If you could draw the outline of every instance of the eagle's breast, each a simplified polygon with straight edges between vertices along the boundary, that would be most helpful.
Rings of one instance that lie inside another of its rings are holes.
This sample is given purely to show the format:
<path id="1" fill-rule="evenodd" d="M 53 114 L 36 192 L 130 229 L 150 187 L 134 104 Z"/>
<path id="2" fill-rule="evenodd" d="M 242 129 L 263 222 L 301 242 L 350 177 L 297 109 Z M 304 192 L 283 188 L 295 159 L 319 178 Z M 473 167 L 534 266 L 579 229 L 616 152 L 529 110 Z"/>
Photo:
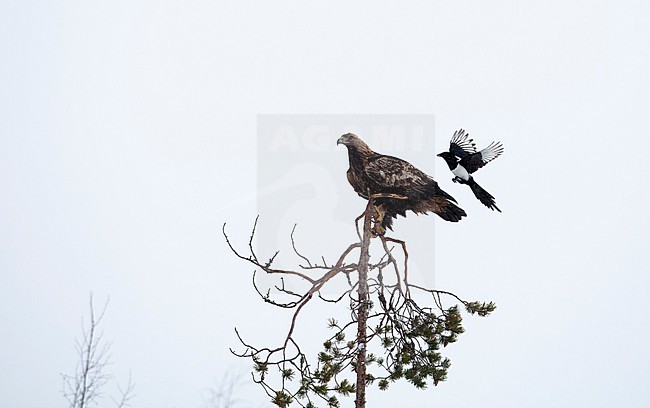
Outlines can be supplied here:
<path id="1" fill-rule="evenodd" d="M 350 184 L 353 188 L 356 193 L 363 198 L 368 198 L 367 193 L 368 187 L 364 181 L 362 176 L 356 171 L 351 167 L 347 170 L 347 178 Z"/>

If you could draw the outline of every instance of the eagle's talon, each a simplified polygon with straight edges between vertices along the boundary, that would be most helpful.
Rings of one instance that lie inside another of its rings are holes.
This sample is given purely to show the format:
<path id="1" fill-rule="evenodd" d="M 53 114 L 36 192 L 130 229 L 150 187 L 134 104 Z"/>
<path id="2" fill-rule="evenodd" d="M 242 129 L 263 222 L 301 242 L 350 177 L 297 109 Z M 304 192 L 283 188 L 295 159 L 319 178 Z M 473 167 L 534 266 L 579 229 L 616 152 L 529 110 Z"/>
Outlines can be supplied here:
<path id="1" fill-rule="evenodd" d="M 386 229 L 381 226 L 381 225 L 376 223 L 371 229 L 371 232 L 370 230 L 372 237 L 376 237 L 385 235 Z"/>
<path id="2" fill-rule="evenodd" d="M 373 216 L 374 220 L 374 224 L 371 229 L 371 233 L 373 237 L 382 236 L 385 234 L 385 229 L 382 224 L 384 219 L 385 211 L 382 205 L 374 206 L 374 212 Z"/>

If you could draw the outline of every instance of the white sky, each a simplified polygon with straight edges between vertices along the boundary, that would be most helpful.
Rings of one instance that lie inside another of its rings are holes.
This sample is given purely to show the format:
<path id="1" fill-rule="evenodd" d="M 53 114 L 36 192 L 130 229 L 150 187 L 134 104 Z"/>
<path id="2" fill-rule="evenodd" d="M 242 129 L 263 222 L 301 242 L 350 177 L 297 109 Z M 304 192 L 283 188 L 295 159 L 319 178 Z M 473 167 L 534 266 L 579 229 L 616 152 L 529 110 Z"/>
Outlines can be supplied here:
<path id="1" fill-rule="evenodd" d="M 0 405 L 18 408 L 65 407 L 59 374 L 75 369 L 74 343 L 91 289 L 99 302 L 111 298 L 103 331 L 113 344 L 112 374 L 124 380 L 131 369 L 136 387 L 135 407 L 201 407 L 206 388 L 214 386 L 226 371 L 246 368 L 226 348 L 236 345 L 232 327 L 265 335 L 270 342 L 283 334 L 285 320 L 266 309 L 250 288 L 250 269 L 228 253 L 219 230 L 227 220 L 235 242 L 244 244 L 256 212 L 256 127 L 258 114 L 420 113 L 436 115 L 436 145 L 443 146 L 456 128 L 465 127 L 481 145 L 501 139 L 506 153 L 476 177 L 496 198 L 503 215 L 486 211 L 464 186 L 452 185 L 443 160 L 435 162 L 436 177 L 471 215 L 459 225 L 430 218 L 409 218 L 436 228 L 436 285 L 474 299 L 496 300 L 499 310 L 489 319 L 466 318 L 466 332 L 446 353 L 453 359 L 448 381 L 423 393 L 408 386 L 369 396 L 372 405 L 442 406 L 446 407 L 649 406 L 650 371 L 649 276 L 650 200 L 647 159 L 650 98 L 650 2 L 616 1 L 526 1 L 411 2 L 392 5 L 382 2 L 329 2 L 319 5 L 292 2 L 128 1 L 94 2 L 5 1 L 0 4 L 0 328 Z M 343 148 L 332 150 L 331 166 L 339 170 L 344 184 L 347 159 Z M 266 400 L 260 388 L 243 386 L 243 399 L 257 405 Z M 309 318 L 314 328 L 324 324 L 328 311 L 314 308 Z M 341 231 L 303 229 L 306 246 L 310 235 L 341 236 Z M 349 189 L 348 206 L 364 206 Z"/>

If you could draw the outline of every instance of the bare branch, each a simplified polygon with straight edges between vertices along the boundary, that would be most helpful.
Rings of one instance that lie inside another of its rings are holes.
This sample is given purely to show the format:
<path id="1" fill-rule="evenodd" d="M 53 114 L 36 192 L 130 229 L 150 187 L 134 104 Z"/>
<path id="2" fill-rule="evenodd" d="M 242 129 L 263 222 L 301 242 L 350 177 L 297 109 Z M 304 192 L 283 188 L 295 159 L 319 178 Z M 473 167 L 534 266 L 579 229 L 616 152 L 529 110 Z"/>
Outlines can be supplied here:
<path id="1" fill-rule="evenodd" d="M 251 263 L 270 274 L 279 274 L 296 275 L 308 281 L 313 284 L 314 280 L 306 275 L 297 271 L 276 269 L 270 267 L 275 258 L 279 252 L 278 251 L 271 257 L 269 261 L 262 265 L 258 260 L 253 248 L 252 243 L 257 223 L 257 217 L 251 233 L 249 243 L 249 247 L 251 254 L 247 257 L 240 254 L 232 245 L 225 231 L 226 223 L 223 224 L 222 229 L 222 233 L 231 251 L 238 257 Z"/>

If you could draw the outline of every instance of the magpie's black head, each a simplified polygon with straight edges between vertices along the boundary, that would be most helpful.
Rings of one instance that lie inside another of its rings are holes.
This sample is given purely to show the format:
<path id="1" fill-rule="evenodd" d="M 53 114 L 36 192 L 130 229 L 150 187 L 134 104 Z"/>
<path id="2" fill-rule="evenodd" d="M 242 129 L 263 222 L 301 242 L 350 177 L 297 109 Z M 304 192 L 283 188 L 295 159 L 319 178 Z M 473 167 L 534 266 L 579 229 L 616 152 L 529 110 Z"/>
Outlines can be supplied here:
<path id="1" fill-rule="evenodd" d="M 457 157 L 453 154 L 450 152 L 446 151 L 436 155 L 439 157 L 443 158 L 448 165 L 449 164 L 451 169 L 453 164 L 454 166 L 458 161 Z"/>
<path id="2" fill-rule="evenodd" d="M 452 170 L 456 168 L 458 164 L 458 160 L 456 156 L 450 152 L 446 151 L 437 155 L 438 157 L 442 157 L 444 159 L 448 166 L 450 170 Z"/>

